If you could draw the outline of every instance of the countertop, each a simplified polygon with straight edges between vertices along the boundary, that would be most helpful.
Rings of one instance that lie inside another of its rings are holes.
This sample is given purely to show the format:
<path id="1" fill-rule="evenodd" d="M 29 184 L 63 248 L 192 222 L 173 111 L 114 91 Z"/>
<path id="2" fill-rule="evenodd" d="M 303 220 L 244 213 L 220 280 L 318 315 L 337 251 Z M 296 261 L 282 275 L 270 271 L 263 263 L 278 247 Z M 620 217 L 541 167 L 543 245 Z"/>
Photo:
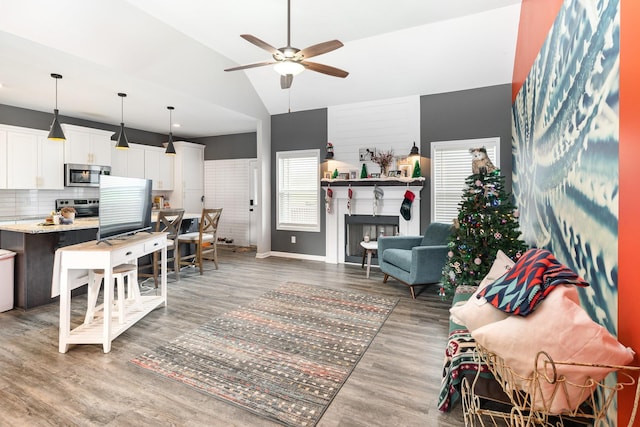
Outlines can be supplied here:
<path id="1" fill-rule="evenodd" d="M 70 231 L 88 229 L 97 229 L 99 225 L 98 217 L 88 217 L 86 218 L 76 218 L 72 224 L 50 225 L 44 225 L 44 218 L 40 221 L 28 222 L 24 222 L 16 224 L 0 224 L 0 230 L 29 234 L 35 234 Z M 182 220 L 193 219 L 198 219 L 202 216 L 200 213 L 185 213 Z M 152 222 L 157 221 L 157 211 L 152 214 Z"/>

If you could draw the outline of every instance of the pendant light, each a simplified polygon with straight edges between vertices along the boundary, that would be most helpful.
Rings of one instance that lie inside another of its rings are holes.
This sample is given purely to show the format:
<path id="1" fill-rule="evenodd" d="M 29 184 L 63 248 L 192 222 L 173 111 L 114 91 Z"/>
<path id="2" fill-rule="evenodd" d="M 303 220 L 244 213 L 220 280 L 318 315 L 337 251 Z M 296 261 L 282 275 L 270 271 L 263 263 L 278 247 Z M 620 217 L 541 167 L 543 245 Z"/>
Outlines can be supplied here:
<path id="1" fill-rule="evenodd" d="M 170 114 L 169 127 L 169 136 L 168 143 L 166 149 L 165 154 L 171 155 L 175 155 L 176 151 L 173 142 L 173 138 L 171 129 L 172 125 L 172 112 L 175 108 L 172 106 L 167 106 L 167 110 L 168 109 Z"/>
<path id="2" fill-rule="evenodd" d="M 123 114 L 123 106 L 124 98 L 127 96 L 126 93 L 118 93 L 118 96 L 121 97 L 121 119 L 120 130 L 115 148 L 120 149 L 128 149 L 129 147 L 128 141 L 125 132 Z"/>
<path id="3" fill-rule="evenodd" d="M 66 139 L 62 129 L 58 118 L 57 95 L 57 84 L 58 80 L 62 78 L 62 75 L 54 73 L 50 76 L 55 79 L 56 83 L 55 85 L 56 89 L 54 116 L 53 121 L 51 125 L 49 134 L 48 135 L 48 139 L 56 141 L 65 141 Z"/>

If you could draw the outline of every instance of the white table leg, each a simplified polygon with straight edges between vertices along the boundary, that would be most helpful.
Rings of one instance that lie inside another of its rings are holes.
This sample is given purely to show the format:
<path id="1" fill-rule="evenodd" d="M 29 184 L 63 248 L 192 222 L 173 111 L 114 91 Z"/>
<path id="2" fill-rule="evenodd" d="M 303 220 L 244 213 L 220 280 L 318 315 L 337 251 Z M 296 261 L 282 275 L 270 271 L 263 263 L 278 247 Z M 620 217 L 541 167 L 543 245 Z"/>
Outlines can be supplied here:
<path id="1" fill-rule="evenodd" d="M 366 277 L 369 278 L 370 272 L 371 262 L 372 254 L 372 250 L 367 249 L 367 264 Z"/>
<path id="2" fill-rule="evenodd" d="M 60 294 L 59 299 L 60 303 L 59 348 L 59 353 L 66 353 L 69 346 L 67 342 L 70 334 L 70 303 L 71 297 L 68 284 L 68 269 L 63 267 L 60 270 L 59 286 L 60 284 Z"/>
<path id="3" fill-rule="evenodd" d="M 111 339 L 110 335 L 111 327 L 111 315 L 113 300 L 113 281 L 112 266 L 106 265 L 104 268 L 104 286 L 103 327 L 103 349 L 104 353 L 109 353 L 111 346 Z"/>
<path id="4" fill-rule="evenodd" d="M 161 294 L 163 298 L 163 302 L 165 307 L 167 306 L 167 247 L 166 245 L 161 248 Z M 175 252 L 173 256 L 176 256 Z"/>

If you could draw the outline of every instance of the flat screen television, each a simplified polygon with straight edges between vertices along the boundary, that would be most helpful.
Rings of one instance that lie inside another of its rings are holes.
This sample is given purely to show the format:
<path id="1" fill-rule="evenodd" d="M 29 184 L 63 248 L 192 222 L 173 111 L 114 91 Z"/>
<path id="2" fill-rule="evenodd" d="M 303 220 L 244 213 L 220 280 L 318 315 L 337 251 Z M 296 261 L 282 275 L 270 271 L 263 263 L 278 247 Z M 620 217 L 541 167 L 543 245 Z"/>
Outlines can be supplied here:
<path id="1" fill-rule="evenodd" d="M 108 175 L 100 175 L 99 184 L 99 224 L 96 241 L 100 242 L 123 237 L 131 235 L 141 231 L 147 231 L 151 229 L 152 194 L 152 181 L 148 179 L 132 178 Z"/>

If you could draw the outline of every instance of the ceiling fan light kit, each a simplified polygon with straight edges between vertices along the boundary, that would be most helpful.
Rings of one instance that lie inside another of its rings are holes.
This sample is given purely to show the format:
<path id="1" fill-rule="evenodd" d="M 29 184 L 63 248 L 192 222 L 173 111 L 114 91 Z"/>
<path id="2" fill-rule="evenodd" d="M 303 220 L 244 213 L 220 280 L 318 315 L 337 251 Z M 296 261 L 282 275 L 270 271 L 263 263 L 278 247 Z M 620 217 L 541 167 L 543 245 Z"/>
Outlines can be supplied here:
<path id="1" fill-rule="evenodd" d="M 306 68 L 300 62 L 296 62 L 292 60 L 284 60 L 286 61 L 279 62 L 274 65 L 274 70 L 278 73 L 283 76 L 290 75 L 294 76 L 300 74 Z"/>
<path id="2" fill-rule="evenodd" d="M 62 75 L 54 73 L 50 76 L 55 79 L 56 84 L 55 85 L 55 104 L 54 115 L 52 123 L 50 127 L 50 131 L 48 135 L 48 139 L 56 141 L 65 141 L 66 138 L 60 124 L 58 116 L 59 112 L 57 105 L 57 84 L 58 80 L 62 78 Z"/>
<path id="3" fill-rule="evenodd" d="M 290 37 L 290 0 L 287 0 L 287 46 L 278 49 L 258 38 L 249 34 L 242 34 L 241 37 L 260 48 L 272 54 L 273 60 L 266 61 L 239 66 L 225 69 L 225 71 L 234 71 L 270 65 L 274 65 L 274 70 L 281 75 L 281 88 L 286 89 L 290 88 L 293 80 L 293 76 L 298 74 L 307 69 L 317 72 L 336 77 L 345 78 L 349 73 L 336 67 L 305 61 L 309 58 L 333 51 L 344 45 L 338 40 L 332 40 L 313 45 L 301 50 L 291 46 Z"/>

